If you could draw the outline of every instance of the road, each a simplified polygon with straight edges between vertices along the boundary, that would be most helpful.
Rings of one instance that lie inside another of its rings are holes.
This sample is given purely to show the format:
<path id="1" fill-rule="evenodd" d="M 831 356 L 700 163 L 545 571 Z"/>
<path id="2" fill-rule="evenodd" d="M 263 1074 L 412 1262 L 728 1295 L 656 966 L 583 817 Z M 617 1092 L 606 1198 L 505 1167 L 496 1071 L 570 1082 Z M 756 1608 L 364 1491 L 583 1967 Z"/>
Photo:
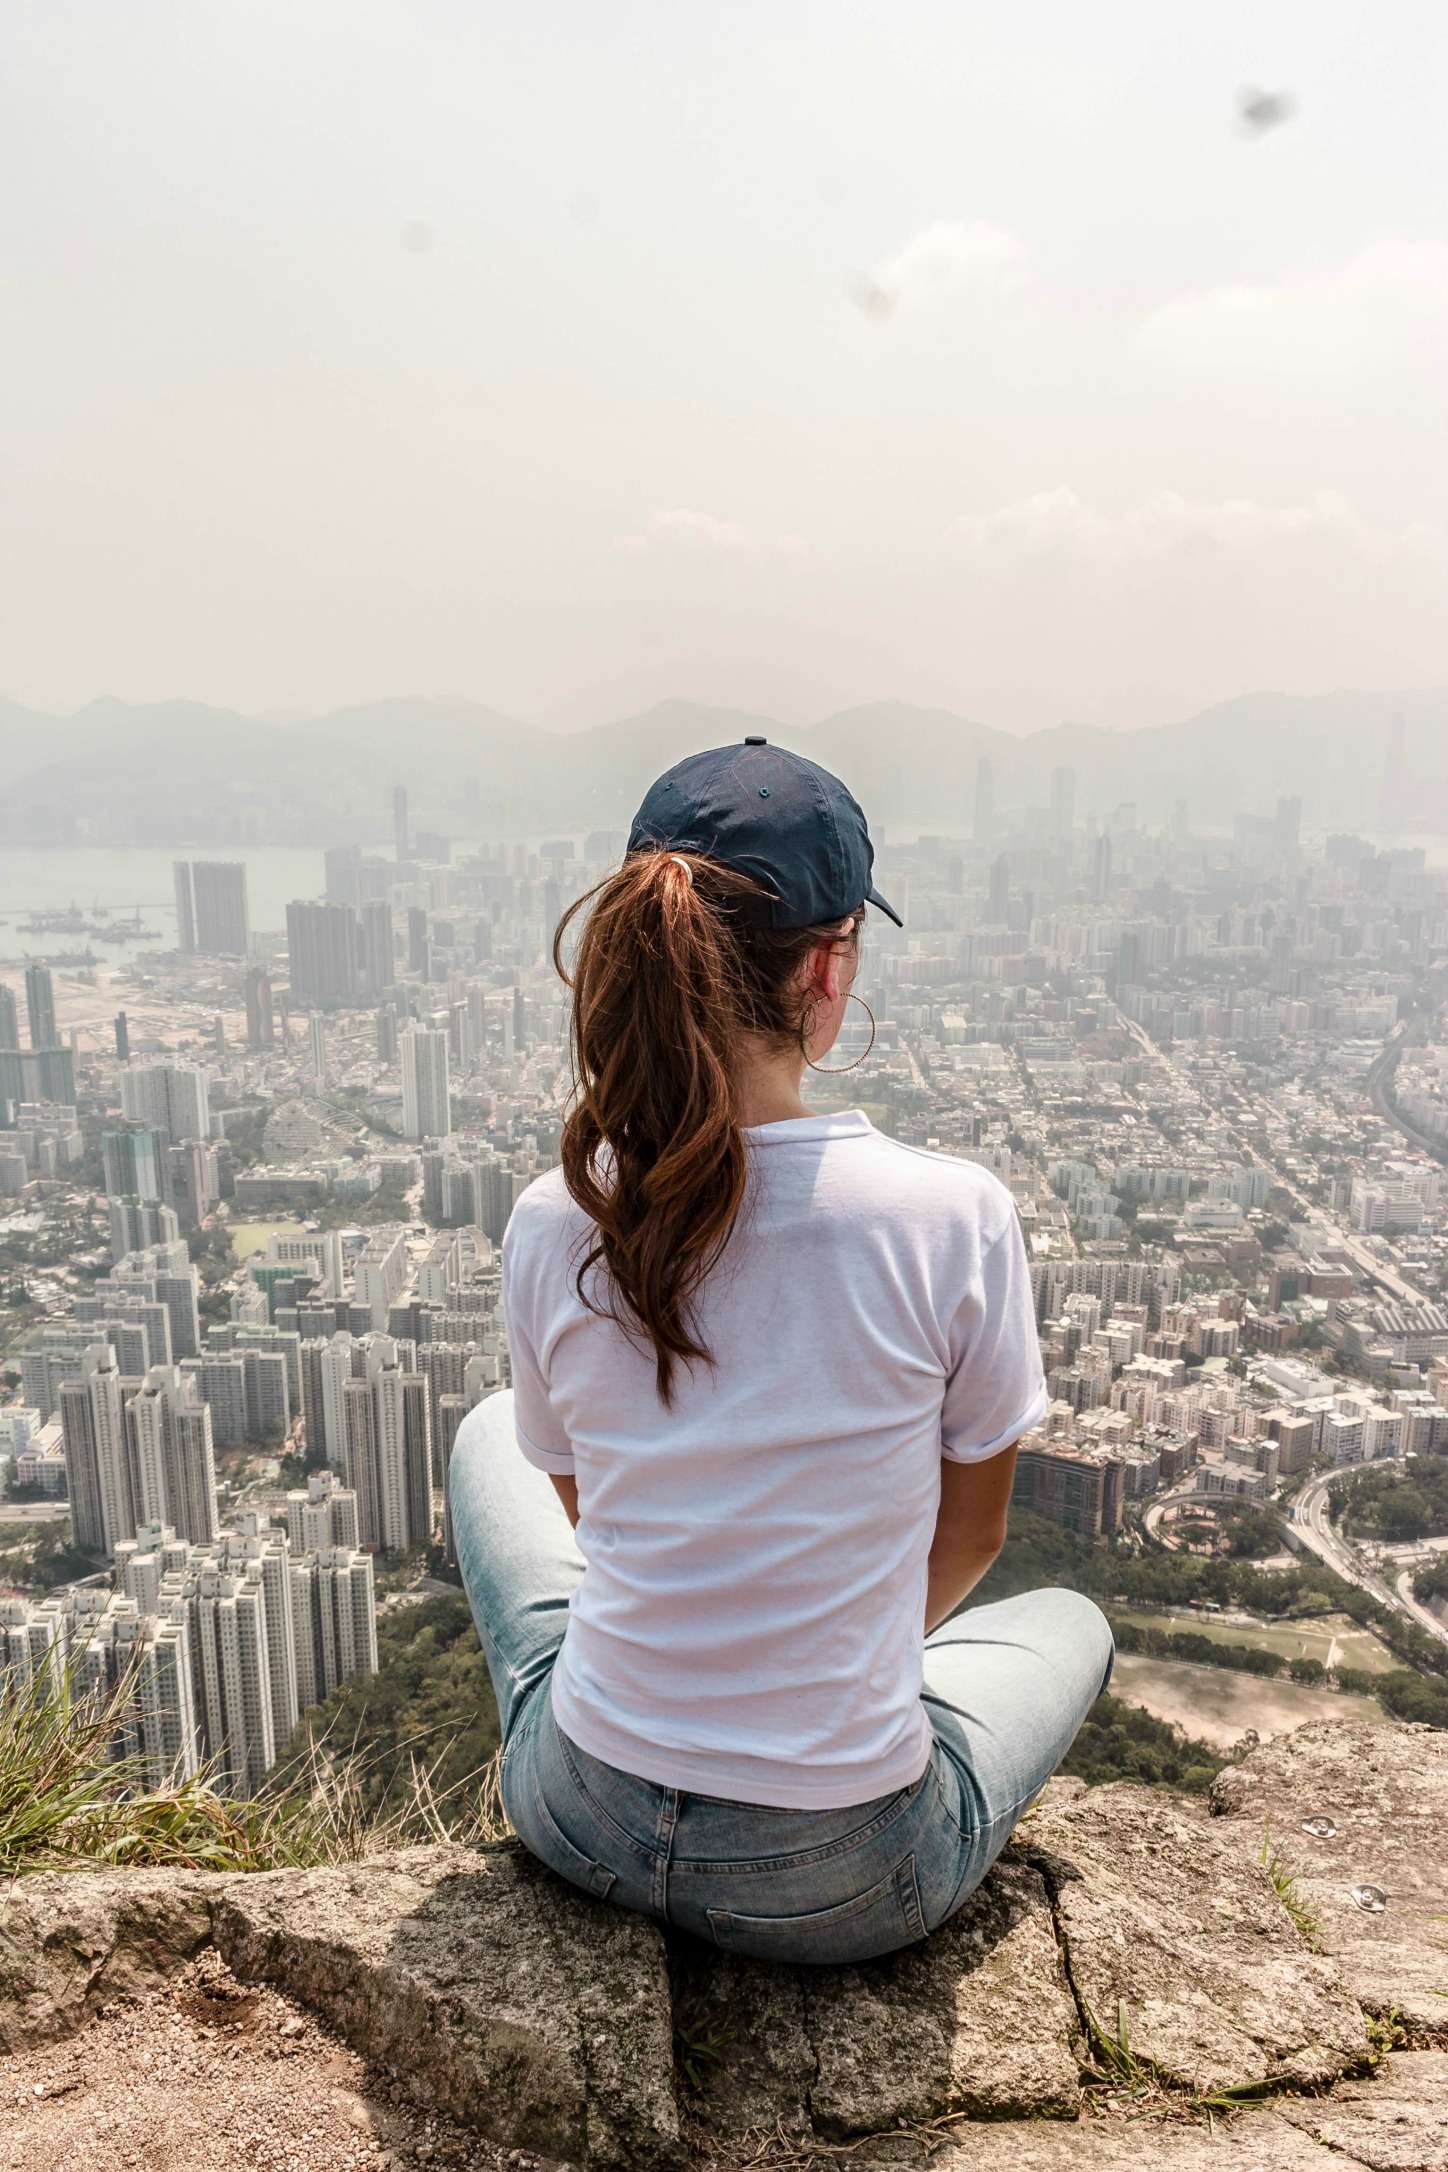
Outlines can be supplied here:
<path id="1" fill-rule="evenodd" d="M 1186 1481 L 1178 1483 L 1168 1491 L 1153 1499 L 1145 1509 L 1142 1518 L 1144 1529 L 1149 1537 L 1170 1550 L 1175 1550 L 1172 1541 L 1161 1533 L 1158 1527 L 1163 1513 L 1167 1508 L 1181 1503 L 1195 1491 L 1195 1472 Z"/>
<path id="2" fill-rule="evenodd" d="M 1302 1544 L 1347 1581 L 1357 1585 L 1390 1609 L 1404 1613 L 1444 1644 L 1448 1644 L 1448 1626 L 1402 1589 L 1402 1574 L 1391 1585 L 1364 1564 L 1356 1549 L 1333 1528 L 1328 1512 L 1331 1484 L 1346 1472 L 1396 1464 L 1400 1459 L 1389 1457 L 1313 1475 L 1303 1484 L 1290 1506 L 1287 1518 Z"/>
<path id="3" fill-rule="evenodd" d="M 1358 1234 L 1351 1232 L 1286 1178 L 1218 1112 L 1220 1120 L 1240 1155 L 1267 1173 L 1273 1184 L 1292 1198 L 1305 1217 L 1330 1226 L 1335 1241 L 1364 1275 L 1402 1303 L 1415 1305 L 1430 1302 L 1426 1294 L 1398 1271 L 1381 1260 Z M 1200 1096 L 1191 1076 L 1171 1060 L 1138 1023 L 1130 1019 L 1118 1008 L 1115 1013 L 1121 1027 L 1143 1050 L 1199 1100 Z"/>

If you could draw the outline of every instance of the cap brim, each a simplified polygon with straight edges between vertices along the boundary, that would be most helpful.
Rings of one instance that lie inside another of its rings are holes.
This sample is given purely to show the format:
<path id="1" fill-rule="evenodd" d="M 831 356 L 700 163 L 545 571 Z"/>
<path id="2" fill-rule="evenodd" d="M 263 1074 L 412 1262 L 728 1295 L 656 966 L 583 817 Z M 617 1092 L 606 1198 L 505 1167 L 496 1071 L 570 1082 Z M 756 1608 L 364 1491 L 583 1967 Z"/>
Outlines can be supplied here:
<path id="1" fill-rule="evenodd" d="M 903 929 L 903 921 L 898 912 L 872 887 L 866 894 L 866 900 L 884 913 L 894 924 Z"/>

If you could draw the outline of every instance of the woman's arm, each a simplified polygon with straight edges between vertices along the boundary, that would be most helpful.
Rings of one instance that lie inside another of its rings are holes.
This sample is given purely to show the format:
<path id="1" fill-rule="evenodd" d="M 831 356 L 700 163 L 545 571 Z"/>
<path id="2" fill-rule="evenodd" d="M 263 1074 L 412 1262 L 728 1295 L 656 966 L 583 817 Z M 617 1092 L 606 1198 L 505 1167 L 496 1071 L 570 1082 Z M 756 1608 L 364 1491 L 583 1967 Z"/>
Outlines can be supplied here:
<path id="1" fill-rule="evenodd" d="M 965 1463 L 943 1458 L 941 1465 L 941 1499 L 930 1555 L 925 1621 L 926 1634 L 952 1614 L 997 1558 L 1004 1543 L 1017 1451 L 1015 1443 L 985 1460 Z"/>
<path id="2" fill-rule="evenodd" d="M 565 1510 L 571 1526 L 576 1529 L 578 1521 L 578 1501 L 576 1477 L 572 1474 L 564 1475 L 550 1474 L 552 1483 Z"/>

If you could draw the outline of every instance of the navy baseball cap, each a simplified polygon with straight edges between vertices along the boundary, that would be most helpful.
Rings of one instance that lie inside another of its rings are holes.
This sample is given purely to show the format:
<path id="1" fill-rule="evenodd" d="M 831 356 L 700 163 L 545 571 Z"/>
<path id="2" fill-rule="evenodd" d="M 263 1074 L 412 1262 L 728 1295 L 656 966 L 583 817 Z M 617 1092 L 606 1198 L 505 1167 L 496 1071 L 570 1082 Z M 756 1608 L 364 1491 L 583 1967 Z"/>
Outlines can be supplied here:
<path id="1" fill-rule="evenodd" d="M 766 924 L 779 931 L 833 922 L 869 901 L 901 927 L 901 918 L 872 885 L 873 849 L 863 812 L 843 783 L 827 770 L 756 735 L 741 743 L 700 753 L 680 761 L 653 784 L 635 817 L 628 840 L 628 853 L 654 848 L 699 852 L 757 880 L 771 895 L 762 915 Z"/>

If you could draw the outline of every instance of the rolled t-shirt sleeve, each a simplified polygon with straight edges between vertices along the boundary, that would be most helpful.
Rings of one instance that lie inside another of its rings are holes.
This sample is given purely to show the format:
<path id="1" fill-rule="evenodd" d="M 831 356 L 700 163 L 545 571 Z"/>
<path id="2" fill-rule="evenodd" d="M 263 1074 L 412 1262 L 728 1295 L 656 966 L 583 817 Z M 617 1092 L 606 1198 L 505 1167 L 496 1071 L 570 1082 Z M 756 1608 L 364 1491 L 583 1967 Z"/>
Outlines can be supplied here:
<path id="1" fill-rule="evenodd" d="M 1042 1365 L 1028 1257 L 1019 1220 L 1012 1210 L 1008 1224 L 983 1252 L 970 1288 L 951 1326 L 951 1368 L 946 1384 L 942 1415 L 942 1453 L 949 1461 L 982 1461 L 1003 1450 L 1042 1419 L 1048 1400 Z"/>
<path id="2" fill-rule="evenodd" d="M 545 1369 L 539 1353 L 544 1341 L 536 1315 L 534 1280 L 528 1261 L 529 1243 L 520 1230 L 508 1230 L 501 1255 L 503 1308 L 514 1392 L 514 1420 L 520 1451 L 532 1465 L 552 1475 L 572 1475 L 575 1466 L 572 1444 L 551 1408 Z"/>

